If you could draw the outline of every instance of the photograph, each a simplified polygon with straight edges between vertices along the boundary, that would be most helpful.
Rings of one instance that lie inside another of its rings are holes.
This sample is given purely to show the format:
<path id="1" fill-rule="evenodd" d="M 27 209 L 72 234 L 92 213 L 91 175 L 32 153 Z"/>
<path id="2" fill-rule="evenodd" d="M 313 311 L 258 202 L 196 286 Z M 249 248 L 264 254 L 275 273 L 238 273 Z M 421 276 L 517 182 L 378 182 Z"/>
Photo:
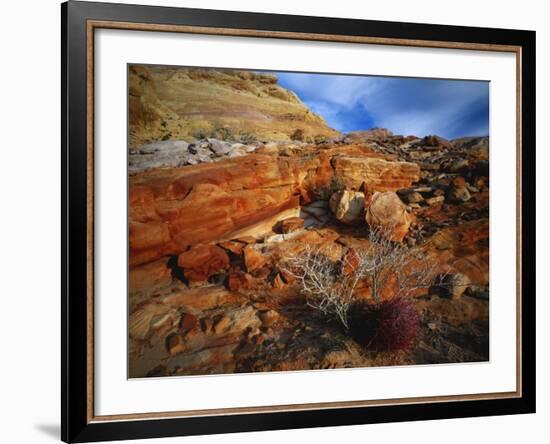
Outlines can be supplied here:
<path id="1" fill-rule="evenodd" d="M 489 226 L 490 82 L 479 80 L 379 76 L 363 74 L 272 71 L 227 68 L 127 64 L 128 158 L 128 378 L 341 369 L 490 361 L 489 332 Z"/>

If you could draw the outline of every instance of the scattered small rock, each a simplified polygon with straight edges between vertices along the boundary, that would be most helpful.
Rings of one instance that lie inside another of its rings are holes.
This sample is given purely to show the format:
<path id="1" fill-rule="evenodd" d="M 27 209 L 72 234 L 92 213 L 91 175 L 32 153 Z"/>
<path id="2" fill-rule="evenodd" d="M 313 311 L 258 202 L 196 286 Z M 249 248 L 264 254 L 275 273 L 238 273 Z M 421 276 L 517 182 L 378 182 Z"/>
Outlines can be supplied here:
<path id="1" fill-rule="evenodd" d="M 185 350 L 185 343 L 182 337 L 178 333 L 173 333 L 167 337 L 166 342 L 166 346 L 167 350 L 172 356 L 181 353 Z"/>
<path id="2" fill-rule="evenodd" d="M 179 327 L 182 332 L 187 332 L 194 329 L 196 327 L 198 322 L 196 317 L 193 315 L 189 313 L 183 313 L 180 319 Z"/>
<path id="3" fill-rule="evenodd" d="M 292 217 L 281 221 L 277 224 L 276 229 L 279 233 L 287 234 L 300 229 L 304 227 L 304 219 L 297 217 Z"/>
<path id="4" fill-rule="evenodd" d="M 465 202 L 469 201 L 471 199 L 471 195 L 466 186 L 462 187 L 455 187 L 451 188 L 448 194 L 447 198 L 452 202 L 458 203 Z"/>
<path id="5" fill-rule="evenodd" d="M 261 312 L 260 314 L 260 318 L 262 322 L 262 324 L 266 327 L 270 327 L 274 325 L 279 319 L 279 314 L 277 311 L 273 310 L 267 310 L 269 311 Z"/>
<path id="6" fill-rule="evenodd" d="M 406 203 L 413 204 L 417 204 L 423 201 L 424 199 L 422 195 L 418 192 L 412 192 L 405 195 L 404 198 L 406 202 Z"/>
<path id="7" fill-rule="evenodd" d="M 253 283 L 253 279 L 251 275 L 247 273 L 240 271 L 235 271 L 230 273 L 227 279 L 227 285 L 228 289 L 232 291 L 236 291 L 243 290 L 251 288 Z"/>
<path id="8" fill-rule="evenodd" d="M 454 299 L 459 299 L 465 293 L 466 289 L 470 286 L 471 282 L 469 278 L 465 275 L 461 273 L 448 273 L 443 279 L 440 285 L 435 286 L 430 288 L 430 293 L 435 294 L 439 296 Z"/>
<path id="9" fill-rule="evenodd" d="M 243 258 L 246 270 L 249 272 L 256 270 L 264 266 L 268 262 L 268 257 L 263 255 L 259 250 L 252 245 L 247 245 L 243 251 Z"/>
<path id="10" fill-rule="evenodd" d="M 464 171 L 468 169 L 469 165 L 468 161 L 465 159 L 459 159 L 452 163 L 449 168 L 449 171 L 454 173 L 458 173 Z"/>
<path id="11" fill-rule="evenodd" d="M 286 285 L 286 284 L 281 275 L 279 274 L 281 273 L 277 273 L 273 279 L 272 284 L 273 288 L 280 289 L 284 288 Z"/>
<path id="12" fill-rule="evenodd" d="M 443 204 L 445 200 L 444 196 L 434 196 L 436 197 L 428 198 L 424 201 L 430 206 L 433 206 Z"/>
<path id="13" fill-rule="evenodd" d="M 219 317 L 213 325 L 213 330 L 215 334 L 220 334 L 224 332 L 229 326 L 231 322 L 231 320 L 229 317 L 221 315 L 223 316 Z"/>

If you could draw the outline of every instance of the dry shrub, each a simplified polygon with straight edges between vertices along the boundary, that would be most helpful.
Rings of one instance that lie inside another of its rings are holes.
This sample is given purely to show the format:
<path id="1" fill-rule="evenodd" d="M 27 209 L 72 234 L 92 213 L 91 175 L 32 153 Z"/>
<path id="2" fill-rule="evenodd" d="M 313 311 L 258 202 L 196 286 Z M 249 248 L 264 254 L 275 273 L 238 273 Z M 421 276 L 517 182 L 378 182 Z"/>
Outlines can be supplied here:
<path id="1" fill-rule="evenodd" d="M 445 278 L 445 274 L 437 274 L 437 264 L 420 250 L 415 250 L 389 239 L 388 232 L 392 228 L 369 229 L 367 247 L 354 249 L 352 254 L 347 254 L 335 259 L 331 247 L 307 246 L 301 253 L 285 260 L 281 267 L 293 275 L 302 291 L 306 296 L 308 305 L 337 320 L 348 330 L 350 326 L 348 316 L 351 305 L 355 302 L 355 293 L 361 282 L 370 288 L 373 300 L 378 304 L 380 310 L 385 309 L 382 300 L 381 293 L 392 281 L 397 284 L 392 298 L 398 300 L 407 297 L 420 290 L 425 290 Z"/>

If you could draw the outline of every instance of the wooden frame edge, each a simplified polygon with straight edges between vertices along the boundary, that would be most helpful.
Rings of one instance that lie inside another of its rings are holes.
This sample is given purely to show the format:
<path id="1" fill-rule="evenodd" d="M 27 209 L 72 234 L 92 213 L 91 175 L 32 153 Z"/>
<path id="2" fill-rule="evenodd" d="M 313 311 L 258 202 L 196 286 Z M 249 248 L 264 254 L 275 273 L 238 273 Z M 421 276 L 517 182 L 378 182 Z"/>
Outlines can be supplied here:
<path id="1" fill-rule="evenodd" d="M 420 402 L 424 404 L 433 404 L 447 402 L 459 402 L 518 398 L 522 396 L 517 392 L 504 392 L 484 394 L 460 395 L 400 398 L 380 400 L 348 401 L 281 405 L 250 407 L 242 407 L 163 412 L 124 414 L 95 416 L 89 423 L 93 423 L 133 420 L 147 420 L 173 418 L 190 418 L 220 416 L 227 416 L 243 414 L 280 413 L 302 411 L 314 411 L 344 408 L 358 408 L 416 404 Z"/>
<path id="2" fill-rule="evenodd" d="M 200 26 L 156 24 L 132 22 L 100 20 L 90 19 L 87 26 L 93 29 L 97 28 L 155 32 L 187 33 L 191 34 L 267 38 L 345 43 L 372 44 L 390 46 L 423 47 L 432 48 L 455 49 L 503 52 L 518 52 L 522 47 L 515 45 L 509 45 L 443 41 L 360 36 L 294 32 L 231 28 Z"/>

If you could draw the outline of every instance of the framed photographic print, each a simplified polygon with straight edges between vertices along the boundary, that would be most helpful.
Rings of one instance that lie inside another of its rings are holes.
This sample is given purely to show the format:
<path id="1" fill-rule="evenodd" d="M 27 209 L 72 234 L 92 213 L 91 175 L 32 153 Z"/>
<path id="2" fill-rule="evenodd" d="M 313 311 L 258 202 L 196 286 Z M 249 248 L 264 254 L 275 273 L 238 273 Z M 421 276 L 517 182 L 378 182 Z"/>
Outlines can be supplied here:
<path id="1" fill-rule="evenodd" d="M 535 412 L 535 32 L 525 31 L 68 1 L 62 5 L 62 221 L 62 439 L 67 442 L 79 442 L 525 413 Z"/>

